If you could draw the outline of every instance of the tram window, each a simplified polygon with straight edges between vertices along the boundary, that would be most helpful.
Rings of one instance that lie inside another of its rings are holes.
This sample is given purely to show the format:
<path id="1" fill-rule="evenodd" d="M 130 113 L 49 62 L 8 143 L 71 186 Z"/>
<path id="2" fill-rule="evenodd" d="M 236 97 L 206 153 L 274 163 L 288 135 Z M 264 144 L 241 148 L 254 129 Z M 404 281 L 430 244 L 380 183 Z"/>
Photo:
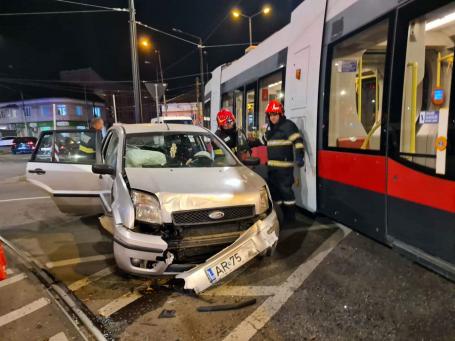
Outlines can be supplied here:
<path id="1" fill-rule="evenodd" d="M 204 119 L 203 126 L 206 128 L 210 129 L 210 125 L 211 109 L 211 102 L 210 100 L 206 102 L 205 101 L 204 108 Z"/>
<path id="2" fill-rule="evenodd" d="M 235 115 L 238 129 L 243 127 L 243 90 L 235 90 L 234 92 L 235 106 Z"/>
<path id="3" fill-rule="evenodd" d="M 380 150 L 381 133 L 382 103 L 384 83 L 384 73 L 387 49 L 388 20 L 377 24 L 334 46 L 331 64 L 331 74 L 330 93 L 328 146 L 335 147 L 357 149 Z"/>
<path id="4" fill-rule="evenodd" d="M 233 112 L 233 93 L 224 93 L 222 97 L 222 108 L 228 109 L 229 111 Z"/>
<path id="5" fill-rule="evenodd" d="M 400 141 L 400 154 L 401 158 L 427 168 L 438 174 L 455 174 L 454 163 L 454 140 L 453 124 L 449 118 L 454 56 L 455 34 L 455 4 L 451 4 L 411 21 L 409 25 L 404 80 Z"/>
<path id="6" fill-rule="evenodd" d="M 265 110 L 270 100 L 276 100 L 283 101 L 284 97 L 283 86 L 283 75 L 282 70 L 265 78 L 260 81 L 259 94 L 259 129 L 261 133 L 265 133 L 265 120 L 266 116 L 265 114 Z"/>
<path id="7" fill-rule="evenodd" d="M 256 92 L 255 89 L 252 89 L 247 91 L 246 96 L 246 131 L 255 135 L 257 130 L 257 125 L 255 121 L 255 96 Z"/>

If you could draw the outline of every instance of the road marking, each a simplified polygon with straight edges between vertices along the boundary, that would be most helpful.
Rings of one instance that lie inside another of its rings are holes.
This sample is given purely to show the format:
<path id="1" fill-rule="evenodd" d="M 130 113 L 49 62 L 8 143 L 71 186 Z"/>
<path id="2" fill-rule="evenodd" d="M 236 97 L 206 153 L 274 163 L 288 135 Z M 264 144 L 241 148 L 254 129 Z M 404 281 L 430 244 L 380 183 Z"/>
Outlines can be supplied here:
<path id="1" fill-rule="evenodd" d="M 52 262 L 48 262 L 44 265 L 49 269 L 57 267 L 61 267 L 65 266 L 78 264 L 82 263 L 98 261 L 110 259 L 114 257 L 113 253 L 107 255 L 100 255 L 85 257 L 76 258 L 57 261 Z"/>
<path id="2" fill-rule="evenodd" d="M 67 287 L 72 291 L 76 291 L 96 281 L 113 273 L 114 269 L 110 267 L 108 267 L 81 279 L 72 283 Z"/>
<path id="3" fill-rule="evenodd" d="M 68 340 L 64 332 L 61 332 L 57 334 L 51 337 L 50 337 L 48 341 L 68 341 Z"/>
<path id="4" fill-rule="evenodd" d="M 11 312 L 7 314 L 0 316 L 0 327 L 1 327 L 20 318 L 32 313 L 44 307 L 49 304 L 50 304 L 50 300 L 47 298 L 41 298 L 31 303 Z"/>
<path id="5" fill-rule="evenodd" d="M 40 197 L 34 197 L 22 198 L 18 198 L 4 199 L 0 200 L 0 203 L 7 202 L 21 201 L 28 200 L 35 200 L 44 199 L 48 199 L 51 197 L 49 196 L 42 196 Z"/>
<path id="6" fill-rule="evenodd" d="M 291 274 L 283 285 L 279 286 L 274 296 L 268 298 L 250 315 L 237 326 L 224 340 L 250 340 L 280 309 L 287 301 L 294 292 L 299 288 L 312 272 L 338 244 L 342 240 L 352 231 L 344 227 L 340 227 L 340 229 L 333 234 L 309 257 L 307 261 L 303 263 Z"/>
<path id="7" fill-rule="evenodd" d="M 263 296 L 271 296 L 276 293 L 279 286 L 229 286 L 225 285 L 225 286 L 216 287 L 208 291 L 201 294 L 207 296 L 241 296 L 245 297 L 252 296 L 256 297 Z"/>
<path id="8" fill-rule="evenodd" d="M 104 317 L 108 317 L 143 296 L 139 292 L 133 291 L 122 296 L 109 303 L 105 306 L 99 309 L 98 311 L 99 315 L 103 316 Z"/>
<path id="9" fill-rule="evenodd" d="M 11 284 L 15 283 L 23 279 L 27 278 L 27 276 L 25 273 L 21 273 L 12 277 L 10 277 L 4 280 L 0 281 L 0 288 L 4 287 Z"/>

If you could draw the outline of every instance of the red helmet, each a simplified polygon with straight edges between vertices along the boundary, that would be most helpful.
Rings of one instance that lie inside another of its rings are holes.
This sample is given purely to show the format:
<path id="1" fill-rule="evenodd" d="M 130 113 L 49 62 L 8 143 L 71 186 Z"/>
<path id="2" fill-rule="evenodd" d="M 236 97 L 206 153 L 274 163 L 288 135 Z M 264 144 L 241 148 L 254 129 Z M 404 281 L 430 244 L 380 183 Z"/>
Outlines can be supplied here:
<path id="1" fill-rule="evenodd" d="M 223 108 L 222 110 L 218 112 L 217 117 L 217 123 L 219 127 L 223 127 L 228 123 L 235 123 L 235 116 L 228 110 Z"/>
<path id="2" fill-rule="evenodd" d="M 267 106 L 266 111 L 265 109 L 266 114 L 274 113 L 278 113 L 281 117 L 284 113 L 283 106 L 279 101 L 275 100 L 271 100 Z"/>

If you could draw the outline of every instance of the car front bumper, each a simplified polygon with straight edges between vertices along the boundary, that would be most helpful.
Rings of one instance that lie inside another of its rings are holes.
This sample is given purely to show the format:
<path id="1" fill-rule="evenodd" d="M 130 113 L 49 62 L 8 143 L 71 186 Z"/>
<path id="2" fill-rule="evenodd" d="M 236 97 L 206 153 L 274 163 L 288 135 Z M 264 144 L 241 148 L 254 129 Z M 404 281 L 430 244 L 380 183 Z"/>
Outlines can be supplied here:
<path id="1" fill-rule="evenodd" d="M 210 279 L 205 270 L 216 266 L 237 252 L 241 252 L 243 256 L 242 262 L 232 267 L 227 275 L 231 273 L 244 265 L 259 254 L 274 246 L 278 240 L 279 228 L 278 217 L 273 209 L 270 214 L 262 220 L 259 220 L 246 230 L 240 236 L 237 240 L 204 262 L 187 271 L 181 273 L 176 276 L 177 279 L 182 279 L 185 283 L 184 288 L 200 293 L 210 287 L 221 279 Z M 170 252 L 166 252 L 167 244 L 160 236 L 149 235 L 135 232 L 128 229 L 122 226 L 116 226 L 114 233 L 114 254 L 116 262 L 120 269 L 131 274 L 151 276 L 171 274 L 166 271 L 173 261 L 173 256 Z M 134 265 L 134 260 L 148 261 L 153 263 L 153 267 L 149 268 Z"/>

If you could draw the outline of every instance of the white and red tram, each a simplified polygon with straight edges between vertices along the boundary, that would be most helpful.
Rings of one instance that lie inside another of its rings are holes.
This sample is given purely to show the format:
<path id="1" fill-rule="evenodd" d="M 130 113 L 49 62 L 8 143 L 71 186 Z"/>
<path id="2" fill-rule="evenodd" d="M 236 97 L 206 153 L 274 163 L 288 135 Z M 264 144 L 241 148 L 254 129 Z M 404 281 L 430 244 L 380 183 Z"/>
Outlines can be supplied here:
<path id="1" fill-rule="evenodd" d="M 206 120 L 215 128 L 215 115 L 221 107 L 228 107 L 235 113 L 239 125 L 247 131 L 260 135 L 265 123 L 264 110 L 269 99 L 281 99 L 285 105 L 286 116 L 296 122 L 304 136 L 306 147 L 306 166 L 297 175 L 299 180 L 295 190 L 299 206 L 309 211 L 322 213 L 354 229 L 410 255 L 423 264 L 450 278 L 455 279 L 455 94 L 450 96 L 454 88 L 455 2 L 448 0 L 306 0 L 292 12 L 290 23 L 238 60 L 215 69 L 206 88 L 205 106 Z"/>

